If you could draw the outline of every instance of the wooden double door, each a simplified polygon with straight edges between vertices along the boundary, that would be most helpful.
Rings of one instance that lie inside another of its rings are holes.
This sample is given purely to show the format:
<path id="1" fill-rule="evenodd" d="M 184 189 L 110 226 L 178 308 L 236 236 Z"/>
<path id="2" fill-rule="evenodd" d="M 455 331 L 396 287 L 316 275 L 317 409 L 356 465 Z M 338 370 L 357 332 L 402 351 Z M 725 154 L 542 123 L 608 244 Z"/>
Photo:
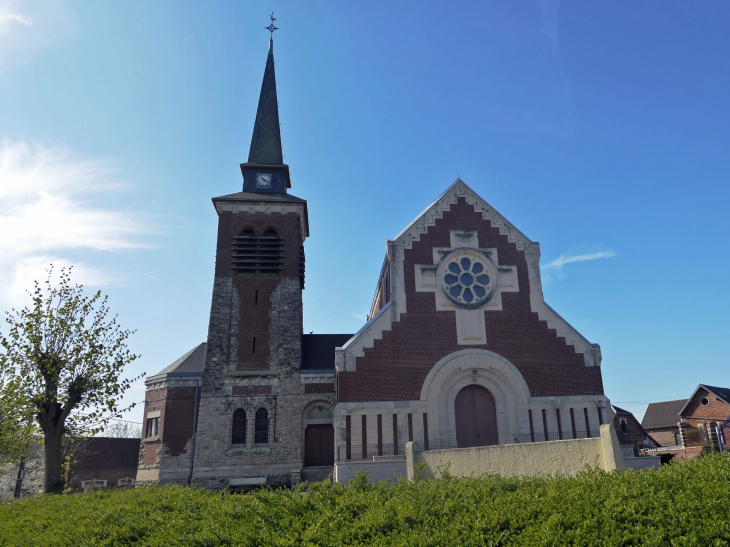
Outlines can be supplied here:
<path id="1" fill-rule="evenodd" d="M 306 427 L 305 434 L 304 467 L 322 466 L 332 466 L 334 463 L 334 430 L 332 424 L 311 424 Z"/>
<path id="2" fill-rule="evenodd" d="M 461 390 L 457 395 L 454 403 L 456 428 L 457 447 L 462 448 L 495 445 L 499 444 L 498 435 L 496 405 L 492 394 L 482 386 L 470 385 Z"/>

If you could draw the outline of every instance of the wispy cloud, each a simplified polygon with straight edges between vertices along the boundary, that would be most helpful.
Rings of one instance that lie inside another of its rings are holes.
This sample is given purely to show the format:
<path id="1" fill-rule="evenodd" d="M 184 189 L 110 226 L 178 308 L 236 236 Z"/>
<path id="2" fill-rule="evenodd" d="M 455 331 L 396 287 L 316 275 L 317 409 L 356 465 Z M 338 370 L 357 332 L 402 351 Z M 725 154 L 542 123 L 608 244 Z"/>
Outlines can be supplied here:
<path id="1" fill-rule="evenodd" d="M 63 4 L 58 0 L 0 0 L 0 69 L 15 66 L 27 64 L 39 50 L 71 34 L 76 29 L 76 24 Z"/>
<path id="2" fill-rule="evenodd" d="M 52 262 L 59 267 L 72 264 L 68 254 L 79 250 L 116 251 L 151 247 L 144 237 L 152 231 L 152 224 L 147 216 L 139 212 L 101 204 L 118 203 L 118 194 L 126 187 L 115 178 L 113 167 L 110 162 L 93 158 L 86 158 L 62 148 L 52 148 L 20 142 L 3 141 L 0 145 L 0 257 L 0 288 L 0 306 L 7 304 L 17 305 L 34 280 L 45 278 L 45 267 Z M 74 281 L 92 286 L 107 285 L 117 277 L 80 261 L 74 261 Z"/>
<path id="3" fill-rule="evenodd" d="M 605 258 L 609 258 L 617 256 L 616 253 L 609 251 L 603 251 L 601 252 L 584 254 L 569 256 L 571 255 L 562 255 L 549 263 L 541 267 L 543 270 L 552 268 L 561 269 L 566 264 L 577 262 L 595 260 Z"/>
<path id="4" fill-rule="evenodd" d="M 562 255 L 541 267 L 543 285 L 547 285 L 557 280 L 564 278 L 564 266 L 568 264 L 579 262 L 590 261 L 609 258 L 617 256 L 617 254 L 611 251 L 602 251 L 600 252 L 588 253 L 573 255 Z"/>

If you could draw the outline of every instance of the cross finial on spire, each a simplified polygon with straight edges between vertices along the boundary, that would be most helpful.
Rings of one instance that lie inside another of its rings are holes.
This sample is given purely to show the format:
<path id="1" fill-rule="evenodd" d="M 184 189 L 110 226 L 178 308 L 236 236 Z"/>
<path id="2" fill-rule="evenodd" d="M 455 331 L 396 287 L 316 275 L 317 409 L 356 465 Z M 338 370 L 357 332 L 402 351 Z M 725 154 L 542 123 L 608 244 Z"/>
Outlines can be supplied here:
<path id="1" fill-rule="evenodd" d="M 271 23 L 268 27 L 264 27 L 271 32 L 271 38 L 273 38 L 273 32 L 279 28 L 274 25 L 274 21 L 276 21 L 276 18 L 274 18 L 273 13 L 273 11 L 270 16 L 271 22 Z"/>

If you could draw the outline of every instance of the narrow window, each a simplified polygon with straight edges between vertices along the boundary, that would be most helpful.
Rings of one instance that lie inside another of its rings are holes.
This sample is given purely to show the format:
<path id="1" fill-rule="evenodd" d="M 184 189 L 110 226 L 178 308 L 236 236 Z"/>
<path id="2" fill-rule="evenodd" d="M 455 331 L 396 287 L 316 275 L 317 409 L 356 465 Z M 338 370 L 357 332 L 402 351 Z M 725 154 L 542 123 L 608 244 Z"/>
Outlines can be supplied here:
<path id="1" fill-rule="evenodd" d="M 575 422 L 574 409 L 570 407 L 570 414 L 573 439 L 576 439 L 577 437 L 576 423 Z"/>
<path id="2" fill-rule="evenodd" d="M 625 418 L 620 418 L 621 431 L 623 432 L 626 431 L 627 427 L 627 423 Z"/>
<path id="3" fill-rule="evenodd" d="M 258 290 L 255 290 L 255 292 L 254 305 L 257 306 L 258 300 Z"/>
<path id="4" fill-rule="evenodd" d="M 252 346 L 252 353 L 255 354 L 256 348 L 256 337 L 253 337 Z"/>
<path id="5" fill-rule="evenodd" d="M 429 441 L 428 424 L 427 413 L 423 413 L 423 418 L 424 440 L 424 448 L 425 450 L 429 450 Z"/>
<path id="6" fill-rule="evenodd" d="M 362 435 L 362 455 L 363 459 L 367 459 L 367 419 L 366 415 L 362 415 L 361 419 Z"/>
<path id="7" fill-rule="evenodd" d="M 268 412 L 266 408 L 261 408 L 256 411 L 255 420 L 255 438 L 254 442 L 258 444 L 264 444 L 268 443 L 268 431 L 269 425 Z"/>
<path id="8" fill-rule="evenodd" d="M 351 416 L 346 414 L 346 430 L 345 434 L 346 448 L 346 460 L 350 460 L 352 456 L 351 451 Z"/>
<path id="9" fill-rule="evenodd" d="M 408 438 L 409 442 L 413 442 L 413 424 L 412 415 L 410 412 L 408 415 Z"/>
<path id="10" fill-rule="evenodd" d="M 232 445 L 245 445 L 246 441 L 246 412 L 242 409 L 236 409 L 233 414 L 232 437 Z"/>
<path id="11" fill-rule="evenodd" d="M 556 409 L 556 417 L 558 429 L 558 432 L 559 440 L 563 440 L 562 426 L 561 422 L 560 413 L 560 409 Z"/>
<path id="12" fill-rule="evenodd" d="M 597 411 L 598 409 L 599 425 L 603 425 L 604 424 L 603 417 L 602 408 L 598 406 Z"/>
<path id="13" fill-rule="evenodd" d="M 682 445 L 680 433 L 674 433 L 675 440 L 675 444 L 678 446 L 680 446 Z"/>
<path id="14" fill-rule="evenodd" d="M 590 429 L 588 413 L 588 408 L 584 407 L 584 414 L 586 430 L 586 435 L 589 439 L 591 437 L 591 433 Z"/>
<path id="15" fill-rule="evenodd" d="M 382 415 L 378 413 L 377 418 L 377 445 L 378 455 L 381 456 L 383 455 L 383 448 L 382 425 Z"/>
<path id="16" fill-rule="evenodd" d="M 530 430 L 530 436 L 531 442 L 535 442 L 533 419 L 532 410 L 528 409 L 529 424 Z"/>
<path id="17" fill-rule="evenodd" d="M 146 425 L 146 437 L 152 437 L 158 435 L 159 429 L 159 416 L 154 418 L 148 418 Z"/>
<path id="18" fill-rule="evenodd" d="M 398 425 L 397 414 L 393 414 L 393 435 L 394 455 L 398 455 L 399 454 L 398 449 Z"/>
<path id="19" fill-rule="evenodd" d="M 549 438 L 546 413 L 546 409 L 542 409 L 542 417 L 544 433 L 544 440 L 546 441 L 550 440 Z"/>

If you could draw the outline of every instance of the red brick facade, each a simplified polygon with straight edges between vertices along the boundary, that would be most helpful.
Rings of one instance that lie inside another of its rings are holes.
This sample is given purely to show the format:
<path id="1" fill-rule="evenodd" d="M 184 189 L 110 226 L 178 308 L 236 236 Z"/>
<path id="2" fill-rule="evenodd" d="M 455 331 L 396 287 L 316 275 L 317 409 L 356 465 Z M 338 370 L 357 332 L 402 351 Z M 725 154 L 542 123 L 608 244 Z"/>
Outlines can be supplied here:
<path id="1" fill-rule="evenodd" d="M 309 383 L 305 385 L 305 393 L 333 393 L 335 390 L 334 383 Z"/>
<path id="2" fill-rule="evenodd" d="M 232 395 L 252 395 L 271 394 L 272 390 L 272 386 L 257 385 L 253 386 L 233 386 L 232 391 Z"/>
<path id="3" fill-rule="evenodd" d="M 460 197 L 458 203 L 454 205 L 405 252 L 404 272 L 407 310 L 380 339 L 376 340 L 372 349 L 366 349 L 364 357 L 357 358 L 356 371 L 339 372 L 339 400 L 348 402 L 361 401 L 418 400 L 423 382 L 433 365 L 446 356 L 469 346 L 457 345 L 455 313 L 436 310 L 433 293 L 415 291 L 415 265 L 433 263 L 433 247 L 450 247 L 450 230 L 477 230 L 480 248 L 497 248 L 500 265 L 517 265 L 519 292 L 502 294 L 503 311 L 485 311 L 487 346 L 481 346 L 504 357 L 517 367 L 526 381 L 532 396 L 602 395 L 603 387 L 600 367 L 586 367 L 583 356 L 570 346 L 532 312 L 529 297 L 529 281 L 525 255 L 512 243 Z"/>
<path id="4" fill-rule="evenodd" d="M 172 456 L 177 456 L 185 452 L 185 445 L 192 436 L 194 416 L 195 386 L 184 386 L 148 390 L 146 396 L 143 429 L 143 438 L 146 434 L 147 418 L 149 412 L 160 411 L 158 436 L 143 440 L 143 452 L 141 460 L 142 465 L 154 465 L 163 439 L 167 449 L 166 453 Z"/>
<path id="5" fill-rule="evenodd" d="M 696 427 L 712 422 L 723 422 L 727 420 L 730 415 L 730 405 L 720 399 L 715 395 L 702 388 L 701 387 L 689 401 L 684 409 L 681 413 L 681 419 L 685 421 L 691 426 Z M 703 399 L 707 400 L 707 405 L 702 404 Z"/>
<path id="6" fill-rule="evenodd" d="M 269 342 L 271 295 L 279 284 L 281 277 L 297 277 L 299 273 L 299 252 L 302 239 L 300 219 L 299 215 L 274 213 L 237 214 L 229 212 L 220 212 L 219 221 L 215 277 L 233 277 L 240 302 L 240 315 L 242 319 L 238 339 L 238 361 L 237 370 L 268 370 L 270 353 Z M 261 274 L 236 273 L 231 269 L 233 252 L 232 238 L 248 228 L 253 230 L 258 235 L 269 229 L 275 229 L 280 236 L 284 238 L 283 259 L 283 270 L 279 273 Z"/>

